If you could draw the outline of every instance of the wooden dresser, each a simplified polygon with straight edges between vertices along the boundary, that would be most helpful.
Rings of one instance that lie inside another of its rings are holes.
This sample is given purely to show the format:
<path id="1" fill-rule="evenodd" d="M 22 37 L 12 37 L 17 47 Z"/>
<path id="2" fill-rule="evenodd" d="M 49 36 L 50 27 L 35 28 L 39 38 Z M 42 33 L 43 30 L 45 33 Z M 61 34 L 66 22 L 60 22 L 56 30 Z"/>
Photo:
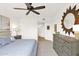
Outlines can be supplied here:
<path id="1" fill-rule="evenodd" d="M 71 37 L 58 34 L 53 34 L 53 47 L 59 56 L 79 56 L 79 40 L 76 39 Z"/>

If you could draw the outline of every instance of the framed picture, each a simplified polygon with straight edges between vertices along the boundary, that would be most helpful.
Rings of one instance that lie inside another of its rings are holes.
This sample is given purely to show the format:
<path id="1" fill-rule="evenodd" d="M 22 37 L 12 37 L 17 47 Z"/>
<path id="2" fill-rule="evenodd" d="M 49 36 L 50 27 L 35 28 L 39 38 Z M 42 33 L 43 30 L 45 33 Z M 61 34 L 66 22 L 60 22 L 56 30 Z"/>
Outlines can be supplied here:
<path id="1" fill-rule="evenodd" d="M 48 24 L 47 29 L 48 30 L 50 30 L 50 26 Z"/>

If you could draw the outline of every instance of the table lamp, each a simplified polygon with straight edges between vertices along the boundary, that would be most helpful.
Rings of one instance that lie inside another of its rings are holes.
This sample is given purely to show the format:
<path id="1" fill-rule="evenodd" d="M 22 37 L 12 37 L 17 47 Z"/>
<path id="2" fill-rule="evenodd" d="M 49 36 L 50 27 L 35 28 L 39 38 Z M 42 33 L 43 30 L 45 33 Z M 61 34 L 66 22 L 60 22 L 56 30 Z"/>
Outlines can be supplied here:
<path id="1" fill-rule="evenodd" d="M 79 39 L 79 24 L 75 24 L 77 25 L 73 25 L 73 29 L 75 36 L 76 39 Z"/>

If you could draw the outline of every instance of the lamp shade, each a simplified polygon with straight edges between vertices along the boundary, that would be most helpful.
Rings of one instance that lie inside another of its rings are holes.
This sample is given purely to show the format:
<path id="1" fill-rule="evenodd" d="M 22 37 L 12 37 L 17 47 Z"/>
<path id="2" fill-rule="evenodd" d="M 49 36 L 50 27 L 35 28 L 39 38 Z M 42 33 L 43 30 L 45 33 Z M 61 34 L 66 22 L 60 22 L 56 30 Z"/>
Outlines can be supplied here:
<path id="1" fill-rule="evenodd" d="M 75 25 L 73 25 L 73 31 L 79 31 L 79 24 Z"/>
<path id="2" fill-rule="evenodd" d="M 75 38 L 79 40 L 79 25 L 77 25 L 79 24 L 75 25 L 74 24 L 73 29 L 75 35 Z"/>
<path id="3" fill-rule="evenodd" d="M 11 29 L 12 35 L 13 36 L 19 35 L 18 34 L 20 30 L 19 31 L 19 26 L 15 24 L 13 24 Z"/>

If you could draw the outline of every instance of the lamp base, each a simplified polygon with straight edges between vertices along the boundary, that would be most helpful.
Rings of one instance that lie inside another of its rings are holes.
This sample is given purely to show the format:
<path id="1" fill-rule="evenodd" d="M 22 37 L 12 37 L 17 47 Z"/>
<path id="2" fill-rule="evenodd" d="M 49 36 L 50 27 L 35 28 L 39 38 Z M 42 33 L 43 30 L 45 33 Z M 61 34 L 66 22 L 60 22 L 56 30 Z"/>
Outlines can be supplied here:
<path id="1" fill-rule="evenodd" d="M 75 36 L 76 39 L 79 40 L 79 31 L 75 31 L 77 32 L 74 32 Z"/>

